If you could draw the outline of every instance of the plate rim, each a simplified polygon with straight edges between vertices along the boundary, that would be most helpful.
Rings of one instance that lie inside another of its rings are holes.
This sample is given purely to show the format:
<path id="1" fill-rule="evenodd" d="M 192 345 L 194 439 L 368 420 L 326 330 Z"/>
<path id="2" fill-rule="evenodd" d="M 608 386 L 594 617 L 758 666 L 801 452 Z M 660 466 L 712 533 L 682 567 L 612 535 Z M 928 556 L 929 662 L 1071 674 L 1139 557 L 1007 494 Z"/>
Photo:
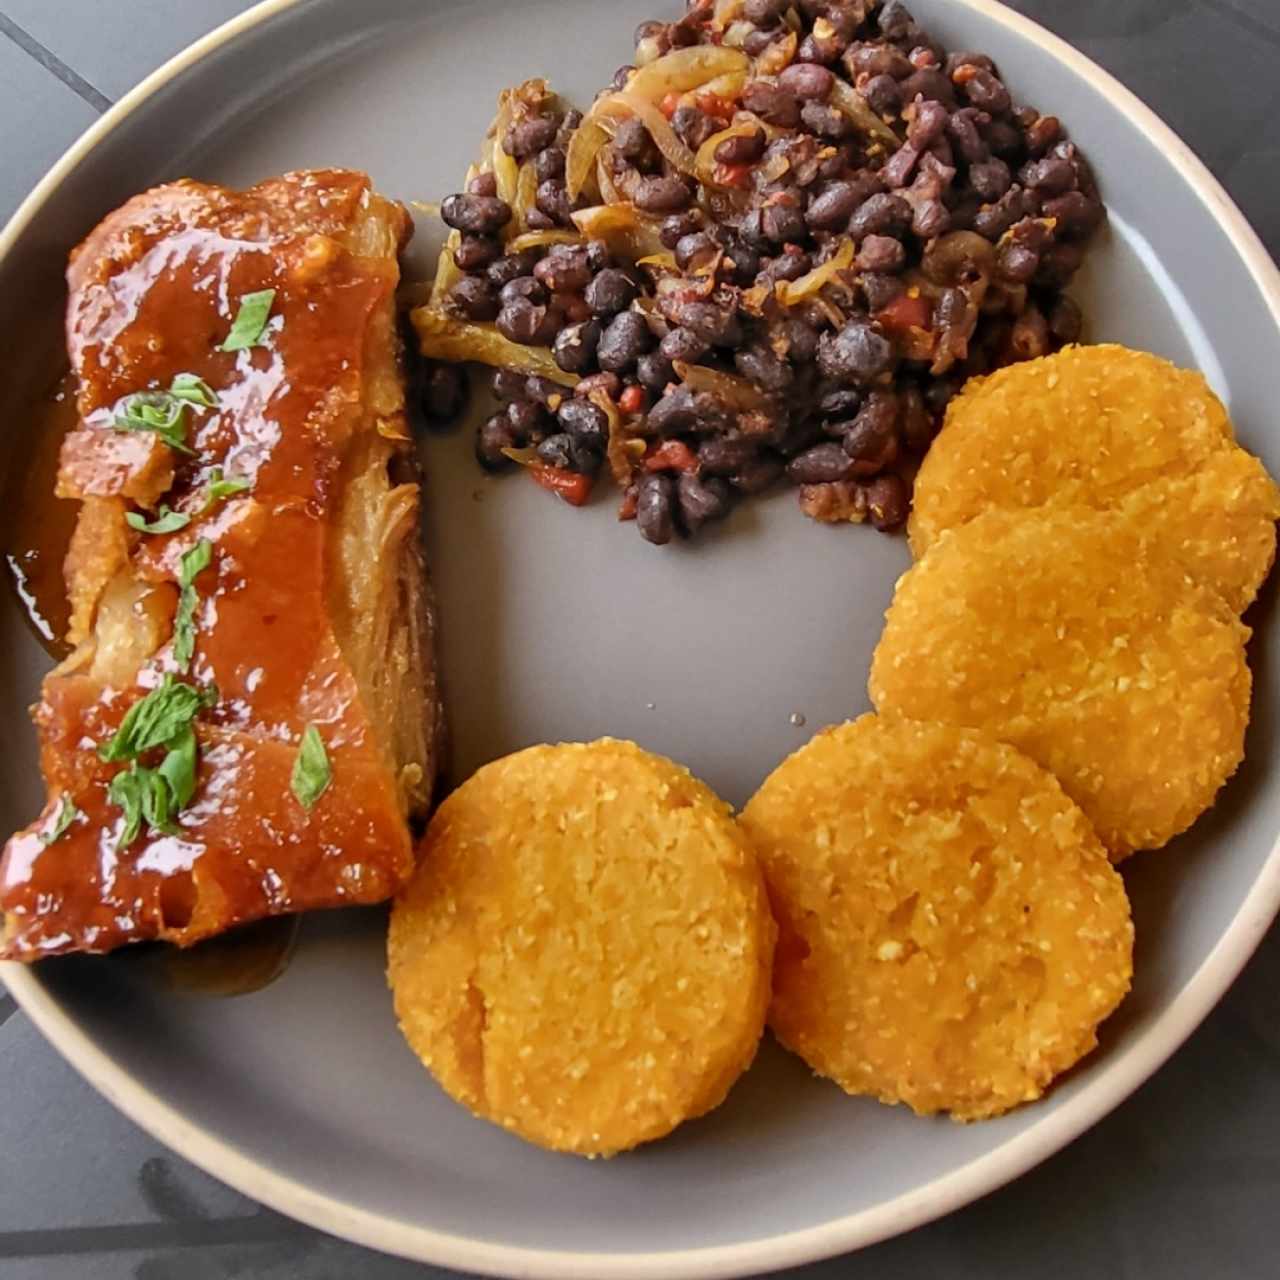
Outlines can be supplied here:
<path id="1" fill-rule="evenodd" d="M 618 1254 L 496 1244 L 411 1223 L 334 1198 L 274 1169 L 188 1117 L 131 1076 L 85 1033 L 26 966 L 0 962 L 0 979 L 39 1031 L 89 1084 L 144 1131 L 212 1176 L 288 1217 L 375 1250 L 458 1270 L 539 1280 L 717 1280 L 781 1270 L 855 1251 L 933 1221 L 1011 1182 L 1093 1127 L 1154 1074 L 1190 1036 L 1234 982 L 1280 910 L 1280 834 L 1237 913 L 1181 992 L 1143 1034 L 1073 1098 L 998 1148 L 888 1202 L 814 1226 L 738 1244 Z M 1101 93 L 1155 142 L 1238 254 L 1280 330 L 1280 271 L 1248 220 L 1206 165 L 1150 107 L 1092 59 L 1038 23 L 994 0 L 949 0 L 1031 42 Z M 20 204 L 0 234 L 0 260 L 6 259 L 43 207 L 77 166 L 134 112 L 200 61 L 277 16 L 314 0 L 262 0 L 193 42 L 141 81 L 79 136 Z"/>

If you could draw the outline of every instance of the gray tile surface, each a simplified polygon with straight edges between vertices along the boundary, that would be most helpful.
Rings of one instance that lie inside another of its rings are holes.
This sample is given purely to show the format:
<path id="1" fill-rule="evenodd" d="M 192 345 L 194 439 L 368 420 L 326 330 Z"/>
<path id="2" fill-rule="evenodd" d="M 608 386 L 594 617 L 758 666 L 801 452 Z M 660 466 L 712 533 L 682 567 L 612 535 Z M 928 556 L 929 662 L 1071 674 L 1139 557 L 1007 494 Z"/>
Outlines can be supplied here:
<path id="1" fill-rule="evenodd" d="M 1016 1184 L 946 1220 L 861 1254 L 793 1273 L 808 1280 L 989 1280 L 1115 1278 L 1119 1280 L 1273 1280 L 1280 1272 L 1280 997 L 1280 933 L 1273 932 L 1226 1000 L 1174 1060 L 1127 1104 L 1064 1152 Z M 228 1190 L 158 1146 L 91 1092 L 0 994 L 0 1278 L 16 1280 L 431 1280 L 447 1273 L 380 1257 L 290 1223 Z M 1275 253 L 1280 252 L 1280 145 L 1271 126 L 1280 109 L 1280 0 L 1015 0 L 1014 7 L 1044 22 L 1114 71 L 1181 132 L 1226 183 Z M 234 0 L 0 0 L 0 211 L 7 215 L 43 170 L 93 117 L 93 96 L 112 98 L 195 36 L 249 6 Z"/>
<path id="2" fill-rule="evenodd" d="M 3 168 L 0 172 L 0 218 L 6 219 L 58 155 L 96 118 L 96 110 L 42 67 L 15 43 L 0 34 L 0 146 Z"/>

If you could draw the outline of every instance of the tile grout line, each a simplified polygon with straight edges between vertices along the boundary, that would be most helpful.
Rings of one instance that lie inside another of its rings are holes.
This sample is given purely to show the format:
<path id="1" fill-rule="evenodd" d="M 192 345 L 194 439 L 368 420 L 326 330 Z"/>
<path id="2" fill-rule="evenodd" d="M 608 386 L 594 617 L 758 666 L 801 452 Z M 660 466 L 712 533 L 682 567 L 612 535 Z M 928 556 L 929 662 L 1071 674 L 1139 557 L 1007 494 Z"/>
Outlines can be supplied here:
<path id="1" fill-rule="evenodd" d="M 100 115 L 113 105 L 111 100 L 83 78 L 4 13 L 0 10 L 0 32 L 74 92 Z"/>
<path id="2" fill-rule="evenodd" d="M 1272 46 L 1280 46 L 1280 31 L 1270 26 L 1267 22 L 1241 10 L 1232 0 L 1200 0 L 1204 7 L 1219 14 L 1253 36 L 1263 40 Z"/>

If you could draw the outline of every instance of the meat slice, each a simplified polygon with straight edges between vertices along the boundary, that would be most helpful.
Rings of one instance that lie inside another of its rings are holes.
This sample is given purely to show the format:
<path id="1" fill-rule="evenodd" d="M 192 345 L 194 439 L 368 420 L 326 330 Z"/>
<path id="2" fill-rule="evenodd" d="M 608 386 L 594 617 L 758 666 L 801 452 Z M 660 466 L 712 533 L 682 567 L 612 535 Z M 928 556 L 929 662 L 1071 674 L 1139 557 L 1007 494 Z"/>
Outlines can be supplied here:
<path id="1" fill-rule="evenodd" d="M 434 676 L 432 622 L 419 528 L 419 483 L 406 423 L 395 305 L 399 255 L 412 227 L 403 207 L 376 194 L 364 174 L 336 170 L 291 173 L 241 192 L 185 181 L 147 191 L 105 219 L 71 257 L 68 340 L 81 422 L 64 444 L 57 491 L 84 504 L 66 564 L 74 652 L 45 682 L 35 717 L 49 799 L 40 818 L 9 841 L 0 862 L 3 956 L 28 961 L 67 951 L 106 951 L 129 942 L 159 938 L 185 945 L 263 916 L 386 899 L 412 872 L 411 820 L 425 813 L 435 776 L 442 719 Z"/>

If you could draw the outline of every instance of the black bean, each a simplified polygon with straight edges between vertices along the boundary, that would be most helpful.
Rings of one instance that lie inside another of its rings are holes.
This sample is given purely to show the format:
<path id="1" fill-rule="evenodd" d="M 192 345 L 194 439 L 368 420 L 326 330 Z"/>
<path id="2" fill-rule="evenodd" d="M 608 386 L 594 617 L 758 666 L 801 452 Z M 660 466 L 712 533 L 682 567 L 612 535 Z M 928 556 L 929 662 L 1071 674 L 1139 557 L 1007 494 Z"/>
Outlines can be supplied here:
<path id="1" fill-rule="evenodd" d="M 907 142 L 919 150 L 926 150 L 942 137 L 950 119 L 950 112 L 939 102 L 926 102 L 918 103 L 909 114 L 913 117 L 907 131 Z"/>
<path id="2" fill-rule="evenodd" d="M 515 370 L 498 369 L 492 374 L 491 387 L 494 395 L 501 400 L 508 400 L 524 398 L 526 394 L 526 388 L 527 376 Z"/>
<path id="3" fill-rule="evenodd" d="M 529 400 L 519 399 L 508 402 L 505 412 L 513 433 L 519 443 L 523 445 L 536 436 L 540 438 L 544 436 L 545 416 L 542 406 Z"/>
<path id="4" fill-rule="evenodd" d="M 692 430 L 698 420 L 694 394 L 688 387 L 680 386 L 668 391 L 649 411 L 646 417 L 646 425 L 650 434 L 666 437 Z"/>
<path id="5" fill-rule="evenodd" d="M 731 476 L 749 467 L 760 458 L 760 444 L 751 437 L 739 435 L 710 437 L 699 445 L 697 453 L 700 466 L 705 473 L 714 476 Z"/>
<path id="6" fill-rule="evenodd" d="M 667 360 L 694 363 L 701 359 L 710 348 L 710 344 L 692 330 L 684 327 L 671 328 L 659 345 L 660 352 Z"/>
<path id="7" fill-rule="evenodd" d="M 781 36 L 782 32 L 777 27 L 765 30 L 755 29 L 748 32 L 743 38 L 742 49 L 749 57 L 758 57 Z"/>
<path id="8" fill-rule="evenodd" d="M 870 235 L 863 240 L 858 250 L 857 263 L 860 270 L 881 273 L 895 274 L 903 270 L 906 264 L 906 249 L 900 241 L 886 236 Z"/>
<path id="9" fill-rule="evenodd" d="M 453 255 L 455 264 L 465 272 L 475 272 L 485 268 L 502 256 L 502 247 L 499 241 L 490 237 L 465 234 Z"/>
<path id="10" fill-rule="evenodd" d="M 566 433 L 558 433 L 548 437 L 537 446 L 537 454 L 540 460 L 547 465 L 564 469 L 572 469 L 573 459 L 573 451 L 571 437 Z"/>
<path id="11" fill-rule="evenodd" d="M 566 158 L 566 153 L 564 148 L 557 146 L 550 146 L 540 151 L 534 159 L 534 172 L 538 183 L 556 179 L 563 179 L 565 174 Z"/>
<path id="12" fill-rule="evenodd" d="M 792 203 L 790 199 L 776 201 L 765 206 L 760 211 L 761 218 L 760 227 L 761 233 L 766 240 L 777 245 L 793 242 L 800 242 L 805 238 L 807 231 L 804 217 L 797 203 Z"/>
<path id="13" fill-rule="evenodd" d="M 573 136 L 581 124 L 583 118 L 581 113 L 575 109 L 571 109 L 563 115 L 555 141 L 555 146 L 560 149 L 566 151 Z"/>
<path id="14" fill-rule="evenodd" d="M 865 399 L 864 393 L 854 388 L 842 387 L 835 387 L 824 390 L 818 401 L 818 411 L 825 418 L 832 420 L 829 433 L 842 437 L 850 422 L 860 411 Z"/>
<path id="15" fill-rule="evenodd" d="M 1016 223 L 1033 211 L 1034 201 L 1021 187 L 1015 185 L 1002 197 L 988 208 L 982 210 L 973 218 L 973 230 L 989 241 L 996 242 Z"/>
<path id="16" fill-rule="evenodd" d="M 767 438 L 767 443 L 784 457 L 790 459 L 807 451 L 822 441 L 824 432 L 820 423 L 814 418 L 807 416 L 796 419 L 785 418 L 777 424 Z"/>
<path id="17" fill-rule="evenodd" d="M 1054 289 L 1063 289 L 1068 285 L 1083 262 L 1085 251 L 1082 244 L 1069 242 L 1057 243 L 1043 255 L 1040 270 L 1036 278 L 1036 283 Z"/>
<path id="18" fill-rule="evenodd" d="M 1023 185 L 1046 199 L 1071 191 L 1076 185 L 1076 170 L 1069 160 L 1055 156 L 1048 156 L 1043 159 L 1029 162 L 1020 172 L 1019 177 Z"/>
<path id="19" fill-rule="evenodd" d="M 588 371 L 594 361 L 601 334 L 600 321 L 590 320 L 565 327 L 557 335 L 553 344 L 553 356 L 558 366 L 567 372 L 580 373 Z"/>
<path id="20" fill-rule="evenodd" d="M 572 394 L 582 400 L 592 400 L 600 392 L 611 400 L 616 401 L 622 392 L 622 381 L 616 373 L 601 371 L 582 378 Z M 562 394 L 560 400 L 565 399 Z"/>
<path id="21" fill-rule="evenodd" d="M 916 31 L 916 25 L 914 19 L 907 7 L 901 0 L 888 0 L 877 15 L 877 24 L 882 35 L 887 39 L 893 41 L 909 38 Z"/>
<path id="22" fill-rule="evenodd" d="M 996 273 L 1001 280 L 1014 285 L 1026 285 L 1032 281 L 1039 269 L 1041 257 L 1040 253 L 1031 246 L 1011 241 L 1001 245 L 997 252 Z"/>
<path id="23" fill-rule="evenodd" d="M 1014 320 L 1010 340 L 1011 348 L 1020 360 L 1036 359 L 1048 354 L 1053 344 L 1047 318 L 1033 302 Z"/>
<path id="24" fill-rule="evenodd" d="M 517 254 L 510 254 L 497 260 L 488 268 L 486 275 L 495 288 L 501 289 L 513 280 L 532 275 L 533 270 L 539 259 L 538 252 L 530 250 Z"/>
<path id="25" fill-rule="evenodd" d="M 989 157 L 991 150 L 979 130 L 979 121 L 982 117 L 976 108 L 965 108 L 951 114 L 948 119 L 945 132 L 955 151 L 966 161 L 971 164 L 981 163 Z"/>
<path id="26" fill-rule="evenodd" d="M 949 54 L 944 65 L 944 70 L 948 76 L 952 76 L 961 67 L 976 67 L 995 72 L 996 68 L 991 58 L 984 54 L 967 51 L 957 51 Z"/>
<path id="27" fill-rule="evenodd" d="M 638 481 L 636 519 L 641 535 L 652 544 L 664 545 L 670 542 L 674 532 L 674 507 L 675 487 L 673 479 L 668 472 L 644 473 Z"/>
<path id="28" fill-rule="evenodd" d="M 490 171 L 478 174 L 470 180 L 467 186 L 467 193 L 490 198 L 497 195 L 497 186 L 496 175 Z"/>
<path id="29" fill-rule="evenodd" d="M 782 329 L 787 342 L 789 358 L 798 364 L 810 364 L 816 355 L 820 335 L 817 330 L 800 317 L 788 317 Z"/>
<path id="30" fill-rule="evenodd" d="M 746 20 L 761 28 L 775 26 L 782 21 L 789 6 L 789 0 L 746 0 L 743 11 Z"/>
<path id="31" fill-rule="evenodd" d="M 840 142 L 852 136 L 854 132 L 854 127 L 848 118 L 842 112 L 819 102 L 811 101 L 805 103 L 800 112 L 803 126 L 816 136 L 830 142 Z"/>
<path id="32" fill-rule="evenodd" d="M 1012 176 L 1009 166 L 997 157 L 971 165 L 968 176 L 970 186 L 985 202 L 995 202 L 1008 192 L 1012 183 Z"/>
<path id="33" fill-rule="evenodd" d="M 824 376 L 846 383 L 867 383 L 892 369 L 895 359 L 893 344 L 880 331 L 866 320 L 852 320 L 836 334 L 824 334 L 819 342 L 818 365 Z"/>
<path id="34" fill-rule="evenodd" d="M 636 186 L 633 203 L 641 210 L 651 213 L 667 213 L 687 207 L 691 199 L 689 188 L 681 178 L 673 176 L 650 176 L 642 179 Z"/>
<path id="35" fill-rule="evenodd" d="M 854 213 L 848 225 L 848 233 L 856 241 L 860 241 L 869 235 L 881 235 L 901 238 L 910 228 L 913 216 L 912 207 L 902 196 L 886 193 L 877 193 L 867 198 Z"/>
<path id="36" fill-rule="evenodd" d="M 551 292 L 572 291 L 582 290 L 591 282 L 593 273 L 588 261 L 588 254 L 585 246 L 571 245 L 553 245 L 547 254 L 534 268 L 533 276 Z"/>
<path id="37" fill-rule="evenodd" d="M 866 272 L 861 277 L 861 283 L 869 311 L 876 313 L 881 311 L 906 290 L 906 284 L 898 277 L 884 273 Z"/>
<path id="38" fill-rule="evenodd" d="M 468 396 L 468 386 L 463 368 L 455 364 L 431 361 L 426 363 L 420 378 L 420 401 L 424 415 L 433 425 L 446 425 L 454 422 L 464 409 Z"/>
<path id="39" fill-rule="evenodd" d="M 1106 216 L 1104 207 L 1101 202 L 1080 192 L 1070 192 L 1059 197 L 1045 202 L 1042 208 L 1043 216 L 1057 220 L 1057 233 L 1068 239 L 1087 239 L 1097 230 Z"/>
<path id="40" fill-rule="evenodd" d="M 672 128 L 684 143 L 695 151 L 720 129 L 717 122 L 696 107 L 686 104 L 677 108 L 671 118 Z"/>
<path id="41" fill-rule="evenodd" d="M 619 92 L 626 89 L 631 75 L 636 69 L 635 64 L 625 64 L 617 68 L 611 80 L 611 87 Z"/>
<path id="42" fill-rule="evenodd" d="M 498 297 L 489 281 L 483 277 L 465 275 L 451 287 L 447 296 L 448 309 L 475 322 L 489 322 L 497 317 L 499 309 Z"/>
<path id="43" fill-rule="evenodd" d="M 572 207 L 564 181 L 557 179 L 550 179 L 539 184 L 536 190 L 535 201 L 537 209 L 559 226 L 570 226 Z"/>
<path id="44" fill-rule="evenodd" d="M 675 247 L 675 261 L 682 271 L 708 266 L 721 252 L 721 247 L 716 237 L 707 231 L 698 231 L 682 238 Z"/>
<path id="45" fill-rule="evenodd" d="M 984 150 L 989 154 L 993 154 L 1011 164 L 1015 164 L 1023 157 L 1025 150 L 1021 133 L 1006 120 L 990 120 L 984 115 L 980 115 L 980 135 Z"/>
<path id="46" fill-rule="evenodd" d="M 892 190 L 902 189 L 910 183 L 920 158 L 920 151 L 909 145 L 905 145 L 892 155 L 880 172 L 883 181 L 886 187 Z"/>
<path id="47" fill-rule="evenodd" d="M 575 441 L 587 447 L 603 449 L 607 445 L 609 427 L 607 414 L 589 400 L 569 395 L 557 409 L 557 418 L 560 425 Z"/>
<path id="48" fill-rule="evenodd" d="M 680 299 L 669 306 L 670 318 L 676 326 L 691 330 L 695 335 L 710 345 L 733 347 L 741 341 L 741 326 L 734 307 L 697 299 Z"/>
<path id="49" fill-rule="evenodd" d="M 862 75 L 874 78 L 888 76 L 896 82 L 905 79 L 915 70 L 908 57 L 901 51 L 892 46 L 878 43 L 865 43 L 852 46 L 846 51 L 843 60 L 851 81 L 855 81 Z"/>
<path id="50" fill-rule="evenodd" d="M 930 445 L 935 434 L 935 422 L 921 389 L 914 385 L 908 385 L 899 392 L 899 432 L 908 449 L 918 456 L 922 456 Z"/>
<path id="51" fill-rule="evenodd" d="M 623 120 L 617 126 L 613 140 L 613 147 L 616 154 L 631 162 L 652 160 L 656 154 L 657 150 L 652 138 L 644 124 L 637 118 L 632 117 Z"/>
<path id="52" fill-rule="evenodd" d="M 1083 328 L 1083 316 L 1079 305 L 1072 299 L 1064 295 L 1055 299 L 1048 313 L 1049 328 L 1054 338 L 1062 345 L 1079 341 Z"/>
<path id="53" fill-rule="evenodd" d="M 475 451 L 478 462 L 486 470 L 497 471 L 509 468 L 515 464 L 501 451 L 505 448 L 519 448 L 516 436 L 505 414 L 495 414 L 478 428 L 475 443 Z"/>
<path id="54" fill-rule="evenodd" d="M 676 375 L 672 361 L 659 352 L 651 352 L 640 357 L 636 367 L 636 376 L 641 385 L 651 391 L 661 395 L 667 385 L 676 381 Z"/>
<path id="55" fill-rule="evenodd" d="M 772 487 L 782 476 L 785 468 L 781 459 L 772 455 L 763 455 L 753 461 L 748 463 L 730 477 L 730 483 L 738 491 L 748 495 L 760 494 Z"/>
<path id="56" fill-rule="evenodd" d="M 787 361 L 779 357 L 766 342 L 758 342 L 738 350 L 734 357 L 735 366 L 740 374 L 762 390 L 770 392 L 784 391 L 794 380 L 794 371 Z"/>
<path id="57" fill-rule="evenodd" d="M 878 474 L 896 461 L 899 451 L 898 425 L 900 408 L 897 396 L 887 391 L 874 391 L 868 397 L 865 405 L 847 429 L 843 438 L 843 448 L 854 463 L 854 474 L 858 476 L 870 476 Z"/>
<path id="58" fill-rule="evenodd" d="M 951 228 L 951 214 L 944 203 L 937 199 L 928 199 L 916 202 L 912 223 L 912 231 L 920 239 L 929 240 L 945 234 Z"/>
<path id="59" fill-rule="evenodd" d="M 1040 157 L 1046 154 L 1061 138 L 1061 125 L 1059 120 L 1052 116 L 1042 116 L 1025 128 L 1024 136 L 1026 149 L 1034 157 Z"/>
<path id="60" fill-rule="evenodd" d="M 695 231 L 702 225 L 702 213 L 695 208 L 671 215 L 664 219 L 659 230 L 659 239 L 665 248 L 672 251 L 682 237 Z"/>
<path id="61" fill-rule="evenodd" d="M 749 82 L 744 88 L 741 100 L 744 109 L 756 115 L 767 123 L 784 128 L 794 128 L 800 122 L 800 103 L 794 94 L 777 85 L 765 81 L 757 80 Z"/>
<path id="62" fill-rule="evenodd" d="M 940 102 L 949 109 L 954 109 L 957 104 L 955 90 L 950 80 L 940 71 L 930 68 L 916 70 L 902 82 L 900 87 L 903 99 L 907 104 L 918 98 L 928 101 Z"/>
<path id="63" fill-rule="evenodd" d="M 551 116 L 532 116 L 512 125 L 507 131 L 503 140 L 503 149 L 518 161 L 523 162 L 554 142 L 559 128 L 559 120 Z"/>
<path id="64" fill-rule="evenodd" d="M 732 282 L 745 287 L 754 281 L 759 272 L 762 259 L 759 252 L 742 241 L 730 245 L 726 250 L 722 266 L 729 271 L 729 277 Z"/>
<path id="65" fill-rule="evenodd" d="M 631 370 L 640 356 L 653 347 L 654 338 L 643 316 L 633 311 L 624 311 L 616 316 L 609 324 L 600 339 L 597 351 L 597 359 L 602 369 L 622 374 Z"/>
<path id="66" fill-rule="evenodd" d="M 824 443 L 812 447 L 794 457 L 785 469 L 789 480 L 797 484 L 825 483 L 853 479 L 856 465 L 839 443 Z"/>
<path id="67" fill-rule="evenodd" d="M 508 204 L 495 196 L 462 194 L 448 196 L 441 205 L 441 217 L 450 228 L 474 234 L 491 234 L 505 226 L 511 220 L 512 210 Z"/>
<path id="68" fill-rule="evenodd" d="M 898 529 L 906 522 L 910 507 L 910 500 L 905 481 L 897 474 L 887 474 L 878 477 L 870 482 L 866 489 L 868 509 L 872 525 L 879 531 L 888 532 Z"/>
<path id="69" fill-rule="evenodd" d="M 596 315 L 604 316 L 612 315 L 629 307 L 638 292 L 635 283 L 624 269 L 604 268 L 587 285 L 585 292 L 586 303 Z"/>
<path id="70" fill-rule="evenodd" d="M 861 86 L 861 93 L 873 111 L 883 117 L 894 116 L 898 114 L 903 104 L 902 94 L 898 83 L 891 75 L 881 74 L 872 77 Z"/>
<path id="71" fill-rule="evenodd" d="M 659 21 L 647 20 L 640 23 L 634 32 L 633 44 L 638 45 L 646 39 L 662 40 L 666 36 L 667 24 Z"/>
<path id="72" fill-rule="evenodd" d="M 713 476 L 702 477 L 693 472 L 682 472 L 677 479 L 676 492 L 680 521 L 686 533 L 690 535 L 696 534 L 706 523 L 726 517 L 732 507 L 732 491 L 727 481 Z"/>
<path id="73" fill-rule="evenodd" d="M 545 306 L 539 305 L 525 298 L 516 298 L 502 307 L 498 314 L 496 322 L 499 332 L 510 341 L 527 345 L 546 345 L 553 340 L 559 327 L 559 313 Z"/>
<path id="74" fill-rule="evenodd" d="M 549 296 L 547 289 L 533 275 L 518 277 L 502 286 L 499 295 L 500 302 L 503 306 L 518 300 L 525 300 L 540 304 L 546 304 Z"/>
<path id="75" fill-rule="evenodd" d="M 778 87 L 802 101 L 825 101 L 830 95 L 834 82 L 834 75 L 822 65 L 806 62 L 796 62 L 784 69 L 777 77 Z"/>
<path id="76" fill-rule="evenodd" d="M 1005 84 L 989 70 L 980 67 L 963 85 L 964 92 L 970 103 L 993 116 L 999 116 L 1008 111 L 1011 105 L 1011 97 Z"/>
<path id="77" fill-rule="evenodd" d="M 714 158 L 718 163 L 726 165 L 752 164 L 759 160 L 765 150 L 766 136 L 763 130 L 757 127 L 751 133 L 735 135 L 723 141 L 715 147 Z"/>

